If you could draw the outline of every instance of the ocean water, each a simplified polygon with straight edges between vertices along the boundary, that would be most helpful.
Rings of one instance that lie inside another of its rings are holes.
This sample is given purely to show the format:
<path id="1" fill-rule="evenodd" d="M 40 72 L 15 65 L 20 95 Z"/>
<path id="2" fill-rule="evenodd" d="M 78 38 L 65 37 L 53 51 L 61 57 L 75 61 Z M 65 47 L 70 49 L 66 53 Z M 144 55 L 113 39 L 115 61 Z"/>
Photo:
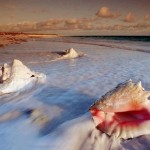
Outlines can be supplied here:
<path id="1" fill-rule="evenodd" d="M 1 140 L 0 149 L 5 150 L 13 149 L 18 150 L 22 149 L 29 150 L 39 149 L 44 150 L 52 149 L 53 150 L 59 148 L 51 144 L 59 145 L 59 141 L 66 143 L 68 142 L 68 150 L 72 150 L 71 144 L 67 141 L 63 141 L 64 136 L 57 132 L 60 127 L 69 121 L 88 114 L 88 109 L 93 102 L 98 99 L 104 94 L 115 87 L 118 84 L 127 80 L 131 79 L 136 82 L 141 81 L 146 90 L 150 90 L 150 46 L 149 37 L 59 37 L 61 38 L 47 39 L 42 39 L 34 40 L 19 44 L 8 46 L 0 49 L 0 66 L 5 62 L 10 62 L 15 58 L 20 60 L 32 70 L 44 73 L 48 77 L 44 85 L 40 85 L 37 89 L 33 89 L 26 92 L 19 92 L 0 97 L 0 113 L 3 114 L 12 111 L 17 110 L 23 114 L 19 117 L 12 120 L 0 123 L 0 136 Z M 50 121 L 44 126 L 40 127 L 27 115 L 23 112 L 40 107 Z M 74 59 L 62 60 L 56 60 L 57 56 L 56 54 L 50 52 L 62 51 L 71 47 L 86 54 L 84 57 Z M 80 135 L 76 128 L 71 132 L 70 136 L 73 137 L 75 133 L 80 137 Z M 42 143 L 39 147 L 38 143 Z M 80 119 L 81 122 L 85 119 Z M 58 140 L 53 141 L 54 139 Z"/>
<path id="2" fill-rule="evenodd" d="M 87 38 L 91 39 L 102 40 L 108 40 L 123 41 L 129 41 L 144 42 L 150 42 L 150 36 L 76 36 L 74 37 L 86 38 L 87 40 Z"/>

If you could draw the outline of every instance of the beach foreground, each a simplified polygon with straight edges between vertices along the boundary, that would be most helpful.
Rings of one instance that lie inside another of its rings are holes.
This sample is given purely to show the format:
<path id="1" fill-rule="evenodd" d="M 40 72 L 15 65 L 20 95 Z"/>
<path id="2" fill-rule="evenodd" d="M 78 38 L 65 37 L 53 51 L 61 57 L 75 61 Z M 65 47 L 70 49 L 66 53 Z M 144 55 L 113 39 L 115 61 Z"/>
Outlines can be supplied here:
<path id="1" fill-rule="evenodd" d="M 19 59 L 29 68 L 37 72 L 40 72 L 46 75 L 46 81 L 22 92 L 20 91 L 0 96 L 0 139 L 0 149 L 7 150 L 7 149 L 24 150 L 90 150 L 92 149 L 97 150 L 101 149 L 106 150 L 110 149 L 113 150 L 128 149 L 132 150 L 139 149 L 146 150 L 150 148 L 150 135 L 144 135 L 131 139 L 123 139 L 111 137 L 95 128 L 95 125 L 91 115 L 88 111 L 89 107 L 98 99 L 108 91 L 115 88 L 117 84 L 121 83 L 127 80 L 131 79 L 136 82 L 142 81 L 143 86 L 146 90 L 150 90 L 150 80 L 149 76 L 150 68 L 149 50 L 150 42 L 127 41 L 112 40 L 101 39 L 74 37 L 62 37 L 64 38 L 48 39 L 38 39 L 33 41 L 29 41 L 18 45 L 9 45 L 0 49 L 0 67 L 4 63 L 9 63 L 13 61 L 13 59 Z M 56 52 L 59 52 L 71 48 L 71 47 L 87 55 L 74 59 L 64 59 L 60 60 Z"/>

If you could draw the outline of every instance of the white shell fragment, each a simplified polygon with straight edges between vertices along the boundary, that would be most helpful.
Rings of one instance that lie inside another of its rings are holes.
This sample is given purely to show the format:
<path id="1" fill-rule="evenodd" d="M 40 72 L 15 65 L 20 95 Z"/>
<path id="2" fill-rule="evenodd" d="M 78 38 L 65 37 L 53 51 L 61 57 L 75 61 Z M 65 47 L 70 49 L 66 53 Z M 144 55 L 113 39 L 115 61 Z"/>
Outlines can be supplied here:
<path id="1" fill-rule="evenodd" d="M 122 138 L 124 139 L 131 138 L 146 134 L 150 134 L 150 103 L 148 99 L 149 95 L 150 97 L 150 92 L 146 91 L 145 91 L 140 82 L 136 84 L 130 80 L 126 82 L 118 85 L 115 89 L 105 94 L 101 99 L 97 101 L 90 107 L 90 111 L 97 128 L 102 131 L 111 136 L 114 136 L 118 138 Z"/>
<path id="2" fill-rule="evenodd" d="M 35 72 L 32 71 L 19 60 L 15 59 L 10 65 L 6 64 L 8 65 L 4 64 L 4 66 L 2 68 L 2 74 L 0 78 L 1 78 L 0 91 L 1 94 L 15 92 L 19 91 L 23 89 L 28 86 L 30 86 L 30 87 L 34 84 L 38 82 L 43 82 L 45 80 L 46 76 L 44 74 Z"/>

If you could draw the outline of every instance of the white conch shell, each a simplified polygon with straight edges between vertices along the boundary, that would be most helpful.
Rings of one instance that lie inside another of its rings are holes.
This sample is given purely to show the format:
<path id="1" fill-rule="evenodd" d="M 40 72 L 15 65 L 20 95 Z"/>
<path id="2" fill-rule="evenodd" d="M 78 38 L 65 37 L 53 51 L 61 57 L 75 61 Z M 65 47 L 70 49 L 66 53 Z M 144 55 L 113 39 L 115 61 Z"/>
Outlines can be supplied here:
<path id="1" fill-rule="evenodd" d="M 1 85 L 0 83 L 0 92 L 1 94 L 14 92 L 18 91 L 22 89 L 31 83 L 36 82 L 34 83 L 41 81 L 42 81 L 47 77 L 43 74 L 40 74 L 32 71 L 19 60 L 15 59 L 10 65 L 9 70 L 7 70 L 9 73 L 8 79 L 7 77 L 4 82 L 3 81 Z"/>
<path id="2" fill-rule="evenodd" d="M 63 58 L 75 58 L 83 56 L 83 54 L 81 53 L 79 53 L 72 48 L 71 48 L 69 49 L 68 49 L 63 52 L 67 53 L 64 55 L 63 54 Z"/>
<path id="3" fill-rule="evenodd" d="M 102 131 L 111 136 L 114 136 L 118 138 L 122 138 L 124 139 L 131 138 L 146 134 L 150 134 L 150 103 L 148 99 L 149 95 L 150 97 L 150 92 L 146 91 L 145 91 L 140 82 L 136 84 L 130 80 L 126 82 L 118 85 L 115 89 L 105 94 L 101 99 L 97 101 L 90 107 L 90 111 L 92 114 L 93 119 L 98 129 Z"/>

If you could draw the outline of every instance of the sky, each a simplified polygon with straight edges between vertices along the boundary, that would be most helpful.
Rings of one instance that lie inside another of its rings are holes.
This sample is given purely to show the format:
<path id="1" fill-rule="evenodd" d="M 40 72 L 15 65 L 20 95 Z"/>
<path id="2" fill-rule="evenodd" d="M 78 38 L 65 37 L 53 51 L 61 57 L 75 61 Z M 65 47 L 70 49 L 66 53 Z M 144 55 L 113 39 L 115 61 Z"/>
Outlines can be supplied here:
<path id="1" fill-rule="evenodd" d="M 150 0 L 23 0 L 0 0 L 0 32 L 20 32 L 39 33 L 69 35 L 150 35 Z"/>

